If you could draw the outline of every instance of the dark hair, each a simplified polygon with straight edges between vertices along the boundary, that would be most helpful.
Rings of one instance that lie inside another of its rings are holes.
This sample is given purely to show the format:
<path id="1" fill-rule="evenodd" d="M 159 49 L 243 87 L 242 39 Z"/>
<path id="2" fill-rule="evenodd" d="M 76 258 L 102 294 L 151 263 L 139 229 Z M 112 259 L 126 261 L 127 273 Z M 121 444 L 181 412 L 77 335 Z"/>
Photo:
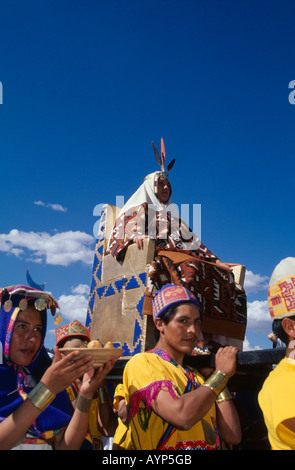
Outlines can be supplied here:
<path id="1" fill-rule="evenodd" d="M 282 320 L 284 319 L 275 319 L 273 322 L 272 326 L 272 330 L 275 335 L 287 346 L 289 342 L 289 338 L 287 334 L 282 325 Z M 295 320 L 295 316 L 291 316 L 286 318 L 290 318 L 291 320 Z"/>
<path id="2" fill-rule="evenodd" d="M 185 304 L 189 304 L 194 305 L 198 307 L 200 312 L 200 316 L 201 316 L 201 312 L 199 307 L 197 306 L 195 302 L 191 301 L 183 301 L 178 303 L 178 304 L 171 307 L 169 307 L 161 314 L 160 314 L 158 318 L 159 318 L 167 325 L 173 316 L 176 312 L 178 308 L 179 307 Z M 154 326 L 154 336 L 156 341 L 158 342 L 160 337 L 160 333 L 156 326 Z"/>

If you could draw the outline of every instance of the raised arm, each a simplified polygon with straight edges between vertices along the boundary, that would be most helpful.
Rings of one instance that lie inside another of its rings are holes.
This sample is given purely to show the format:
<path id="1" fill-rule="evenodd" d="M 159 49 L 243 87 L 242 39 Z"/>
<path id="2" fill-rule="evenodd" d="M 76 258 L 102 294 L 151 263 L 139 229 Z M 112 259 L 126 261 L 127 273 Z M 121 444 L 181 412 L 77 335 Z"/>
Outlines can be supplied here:
<path id="1" fill-rule="evenodd" d="M 6 419 L 0 423 L 0 449 L 7 450 L 13 448 L 27 432 L 30 427 L 42 411 L 40 396 L 47 394 L 48 400 L 48 404 L 53 400 L 56 394 L 64 390 L 75 380 L 93 367 L 93 361 L 90 355 L 73 362 L 77 355 L 76 351 L 61 359 L 59 349 L 55 347 L 55 356 L 51 366 L 47 370 L 41 379 L 39 387 L 40 391 L 39 396 L 39 400 L 37 403 L 36 398 L 30 398 L 30 393 L 26 400 L 10 415 Z"/>
<path id="2" fill-rule="evenodd" d="M 207 386 L 205 380 L 205 384 L 194 390 L 181 396 L 177 399 L 173 399 L 168 391 L 161 390 L 153 401 L 152 406 L 153 410 L 165 420 L 178 429 L 188 430 L 196 423 L 203 418 L 213 405 L 216 400 L 217 396 L 211 388 Z M 241 437 L 239 419 L 233 403 L 231 400 L 217 404 L 217 424 L 220 435 L 227 443 L 236 444 L 239 442 Z M 216 370 L 223 372 L 229 379 L 235 372 L 237 349 L 230 346 L 225 348 L 220 348 L 216 355 Z"/>

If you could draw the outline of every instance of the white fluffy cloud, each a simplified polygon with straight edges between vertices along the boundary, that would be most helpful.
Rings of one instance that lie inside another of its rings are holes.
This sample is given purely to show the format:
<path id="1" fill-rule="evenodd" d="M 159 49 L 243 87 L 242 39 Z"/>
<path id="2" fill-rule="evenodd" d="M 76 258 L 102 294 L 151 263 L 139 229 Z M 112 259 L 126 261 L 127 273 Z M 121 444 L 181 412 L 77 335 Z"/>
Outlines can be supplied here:
<path id="1" fill-rule="evenodd" d="M 262 349 L 262 348 L 258 346 L 254 346 L 250 345 L 250 343 L 247 337 L 245 337 L 245 339 L 243 343 L 243 351 L 247 351 L 258 350 Z"/>
<path id="2" fill-rule="evenodd" d="M 92 265 L 94 249 L 93 246 L 95 239 L 87 233 L 79 231 L 69 231 L 52 234 L 45 232 L 26 232 L 13 229 L 7 234 L 0 234 L 0 251 L 9 253 L 19 257 L 25 256 L 31 261 L 39 263 L 44 261 L 48 264 L 53 265 L 68 266 L 73 263 L 80 261 L 88 265 Z"/>
<path id="3" fill-rule="evenodd" d="M 267 300 L 259 301 L 261 300 L 256 300 L 247 303 L 247 331 L 267 336 L 271 332 L 272 326 L 272 320 L 269 313 L 268 304 Z M 244 287 L 247 295 L 250 294 L 254 294 L 260 291 L 265 291 L 265 297 L 266 299 L 269 279 L 267 276 L 261 276 L 260 274 L 256 274 L 247 269 L 245 278 Z M 246 337 L 244 344 L 244 350 L 260 349 L 256 346 L 251 347 Z"/>
<path id="4" fill-rule="evenodd" d="M 61 205 L 56 203 L 55 204 L 49 203 L 43 203 L 45 202 L 38 200 L 40 201 L 34 201 L 34 204 L 40 206 L 46 207 L 51 209 L 55 211 L 62 212 L 67 212 L 67 208 L 65 208 Z"/>
<path id="5" fill-rule="evenodd" d="M 246 270 L 246 272 L 244 286 L 246 293 L 255 293 L 261 290 L 265 290 L 268 286 L 268 282 L 269 278 L 266 276 L 262 276 L 259 274 L 255 274 L 251 271 Z"/>
<path id="6" fill-rule="evenodd" d="M 69 323 L 70 321 L 77 320 L 84 324 L 86 320 L 90 287 L 85 284 L 80 284 L 75 287 L 71 287 L 71 294 L 62 294 L 57 300 L 60 308 L 57 313 L 62 315 L 63 319 L 63 325 Z M 50 348 L 54 346 L 55 342 L 55 329 L 48 330 L 49 338 L 49 342 Z"/>
<path id="7" fill-rule="evenodd" d="M 86 317 L 88 304 L 88 300 L 90 289 L 88 285 L 83 284 L 79 284 L 78 286 L 71 288 L 72 294 L 66 295 L 62 295 L 57 299 L 60 307 L 60 313 L 62 314 L 63 318 L 69 321 L 75 320 L 79 320 L 81 323 L 85 324 Z"/>
<path id="8" fill-rule="evenodd" d="M 90 289 L 89 285 L 85 284 L 79 284 L 78 286 L 70 288 L 73 294 L 81 295 L 85 295 L 89 296 L 90 290 Z"/>
<path id="9" fill-rule="evenodd" d="M 271 330 L 272 320 L 269 313 L 268 304 L 267 300 L 265 301 L 260 301 L 256 300 L 258 301 L 249 302 L 247 306 L 247 328 L 252 331 L 257 333 L 268 334 Z"/>
<path id="10" fill-rule="evenodd" d="M 259 335 L 263 335 L 266 339 L 268 334 L 272 332 L 272 320 L 269 313 L 268 304 L 267 300 L 265 301 L 259 301 L 257 300 L 252 302 L 248 302 L 247 307 L 247 331 L 250 335 L 251 332 Z M 246 335 L 246 337 L 243 343 L 243 350 L 246 351 L 261 349 L 261 347 L 251 345 Z"/>

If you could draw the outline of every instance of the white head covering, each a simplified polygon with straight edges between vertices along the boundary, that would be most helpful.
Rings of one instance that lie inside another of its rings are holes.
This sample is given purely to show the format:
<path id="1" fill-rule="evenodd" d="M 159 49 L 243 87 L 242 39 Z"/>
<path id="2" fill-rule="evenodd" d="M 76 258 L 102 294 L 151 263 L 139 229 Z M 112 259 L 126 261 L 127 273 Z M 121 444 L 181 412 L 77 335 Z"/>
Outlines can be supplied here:
<path id="1" fill-rule="evenodd" d="M 153 216 L 153 213 L 158 212 L 164 213 L 161 219 L 163 226 L 166 226 L 167 220 L 164 214 L 169 212 L 171 215 L 171 233 L 170 237 L 175 241 L 179 241 L 182 245 L 183 249 L 196 250 L 199 248 L 201 243 L 198 237 L 192 233 L 186 223 L 181 219 L 177 205 L 172 203 L 170 199 L 166 203 L 162 203 L 157 196 L 157 187 L 158 179 L 164 176 L 162 171 L 157 171 L 146 176 L 144 182 L 130 198 L 123 207 L 120 212 L 118 218 L 131 209 L 139 206 L 145 203 L 148 204 L 148 209 L 151 216 L 148 220 L 148 233 L 152 238 L 155 234 L 155 228 Z M 181 230 L 182 234 L 186 233 L 188 237 L 187 240 L 189 240 L 193 237 L 190 243 L 186 246 L 184 241 L 180 242 L 179 225 L 179 219 L 181 222 Z M 107 249 L 110 249 L 111 238 Z"/>
<path id="2" fill-rule="evenodd" d="M 160 202 L 157 196 L 157 184 L 158 180 L 162 173 L 159 170 L 146 176 L 143 183 L 137 190 L 129 199 L 120 211 L 119 216 L 126 212 L 130 209 L 138 206 L 142 204 L 146 203 L 158 211 L 167 210 L 167 207 L 171 205 L 170 197 L 166 204 Z"/>
<path id="3" fill-rule="evenodd" d="M 159 238 L 167 238 L 167 228 L 168 212 L 170 215 L 170 233 L 169 237 L 171 244 L 179 249 L 188 250 L 196 250 L 200 247 L 201 243 L 198 237 L 192 233 L 186 223 L 181 219 L 177 205 L 173 204 L 170 199 L 172 190 L 170 185 L 170 193 L 169 200 L 165 203 L 161 202 L 158 197 L 158 182 L 161 177 L 168 180 L 168 176 L 166 172 L 166 156 L 163 138 L 161 138 L 161 156 L 153 142 L 152 143 L 157 160 L 160 165 L 161 171 L 157 171 L 146 176 L 143 183 L 129 199 L 123 207 L 118 215 L 117 220 L 130 210 L 138 208 L 143 205 L 147 204 L 148 217 L 147 222 L 148 228 L 147 233 L 152 238 L 159 236 Z M 157 230 L 154 216 L 156 212 L 159 214 L 159 226 Z M 175 158 L 169 164 L 167 168 L 168 172 L 173 168 Z M 113 241 L 111 236 L 108 243 L 107 253 L 109 251 Z M 147 230 L 143 227 L 142 234 Z M 122 226 L 122 220 L 117 226 Z M 116 223 L 113 231 L 113 233 L 116 229 Z"/>

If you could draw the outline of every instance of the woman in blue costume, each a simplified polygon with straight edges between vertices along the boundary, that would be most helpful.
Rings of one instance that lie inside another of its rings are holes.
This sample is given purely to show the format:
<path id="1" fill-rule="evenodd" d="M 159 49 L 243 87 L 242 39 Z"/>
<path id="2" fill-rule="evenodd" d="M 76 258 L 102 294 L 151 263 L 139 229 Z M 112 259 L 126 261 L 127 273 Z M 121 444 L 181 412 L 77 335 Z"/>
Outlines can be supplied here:
<path id="1" fill-rule="evenodd" d="M 54 314 L 58 304 L 50 294 L 25 286 L 11 286 L 0 290 L 0 449 L 43 449 L 79 449 L 85 446 L 90 406 L 95 392 L 113 366 L 113 362 L 107 363 L 104 368 L 94 369 L 92 356 L 76 359 L 76 351 L 62 358 L 58 348 L 54 349 L 55 355 L 52 361 L 48 355 L 44 346 L 48 308 Z M 66 388 L 83 375 L 83 382 L 77 399 L 75 411 L 73 409 Z"/>

